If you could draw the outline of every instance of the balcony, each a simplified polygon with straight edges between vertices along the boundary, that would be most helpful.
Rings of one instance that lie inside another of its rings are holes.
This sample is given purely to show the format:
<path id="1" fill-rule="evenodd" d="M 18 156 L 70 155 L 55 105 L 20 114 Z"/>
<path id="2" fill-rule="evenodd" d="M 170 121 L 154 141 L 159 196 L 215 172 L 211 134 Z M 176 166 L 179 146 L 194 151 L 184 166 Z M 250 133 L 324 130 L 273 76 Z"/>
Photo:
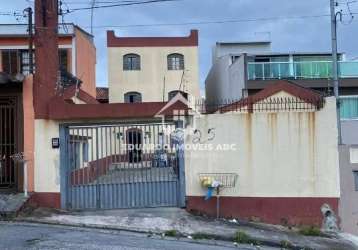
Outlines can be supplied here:
<path id="1" fill-rule="evenodd" d="M 313 79 L 328 78 L 332 78 L 332 62 L 326 61 L 311 61 L 307 62 L 263 62 L 252 62 L 248 63 L 248 80 L 258 80 L 281 79 Z M 358 77 L 358 61 L 340 61 L 339 64 L 339 78 L 347 78 Z"/>

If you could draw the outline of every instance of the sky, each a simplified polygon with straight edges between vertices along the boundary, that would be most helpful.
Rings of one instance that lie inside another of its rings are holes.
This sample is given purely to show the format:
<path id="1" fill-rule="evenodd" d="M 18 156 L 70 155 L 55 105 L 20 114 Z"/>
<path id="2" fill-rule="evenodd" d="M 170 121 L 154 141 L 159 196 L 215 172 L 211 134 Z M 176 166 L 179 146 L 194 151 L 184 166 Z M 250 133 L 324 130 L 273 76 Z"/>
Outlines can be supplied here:
<path id="1" fill-rule="evenodd" d="M 200 77 L 201 89 L 204 89 L 204 82 L 212 63 L 211 56 L 212 48 L 217 41 L 236 41 L 259 40 L 270 38 L 272 42 L 272 51 L 277 52 L 331 52 L 330 29 L 330 17 L 318 17 L 310 18 L 306 16 L 317 16 L 329 14 L 329 0 L 179 0 L 174 2 L 165 2 L 142 5 L 96 9 L 94 13 L 94 39 L 97 50 L 97 66 L 96 73 L 98 86 L 107 86 L 107 63 L 106 30 L 115 30 L 116 36 L 188 36 L 191 29 L 199 29 L 199 45 Z M 343 18 L 338 27 L 338 48 L 340 52 L 345 52 L 348 59 L 358 59 L 358 1 L 346 0 L 338 0 L 339 4 L 336 10 L 342 10 Z M 90 32 L 90 11 L 80 10 L 64 16 L 65 22 L 72 22 Z M 11 11 L 20 11 L 34 3 L 30 0 L 2 0 L 0 4 L 0 13 Z M 252 21 L 239 22 L 158 26 L 132 27 L 138 24 L 162 24 L 207 22 L 229 20 L 243 20 L 251 20 Z M 64 0 L 63 10 L 89 6 L 90 0 Z M 13 16 L 0 16 L 0 23 L 25 23 L 24 19 L 16 20 Z M 97 0 L 98 5 L 107 5 L 122 0 Z M 356 16 L 352 21 L 349 14 L 349 10 Z M 110 26 L 130 26 L 128 27 L 108 27 Z M 347 8 L 347 2 L 352 2 Z M 260 18 L 262 21 L 253 21 Z"/>

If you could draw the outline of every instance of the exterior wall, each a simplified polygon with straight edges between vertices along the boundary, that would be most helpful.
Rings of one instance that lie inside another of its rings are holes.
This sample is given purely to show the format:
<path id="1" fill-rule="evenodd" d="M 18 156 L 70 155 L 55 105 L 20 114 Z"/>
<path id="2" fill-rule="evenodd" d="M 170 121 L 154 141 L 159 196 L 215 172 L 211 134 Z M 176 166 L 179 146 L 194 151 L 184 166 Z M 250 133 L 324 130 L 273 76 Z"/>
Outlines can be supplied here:
<path id="1" fill-rule="evenodd" d="M 36 193 L 46 193 L 51 192 L 60 193 L 60 154 L 59 149 L 52 149 L 51 142 L 51 138 L 59 138 L 59 122 L 55 121 L 41 119 L 37 119 L 35 122 L 35 159 L 34 163 L 35 173 L 34 188 Z"/>
<path id="2" fill-rule="evenodd" d="M 216 60 L 211 69 L 207 77 L 205 82 L 206 92 L 206 100 L 210 103 L 220 104 L 224 101 L 234 100 L 238 100 L 242 98 L 243 93 L 243 89 L 245 89 L 246 82 L 245 63 L 245 55 L 243 55 L 232 64 L 232 57 L 228 55 L 220 58 Z"/>
<path id="3" fill-rule="evenodd" d="M 350 147 L 358 147 L 358 144 L 354 145 L 340 145 L 339 149 L 340 157 L 340 165 L 341 187 L 341 197 L 339 207 L 339 213 L 341 221 L 341 229 L 345 232 L 354 234 L 358 236 L 358 193 L 355 189 L 355 187 L 353 171 L 358 171 L 358 164 L 354 164 L 350 162 Z"/>
<path id="4" fill-rule="evenodd" d="M 195 129 L 206 131 L 211 128 L 215 129 L 215 139 L 211 143 L 214 149 L 219 145 L 235 145 L 235 150 L 220 151 L 186 150 L 185 160 L 186 170 L 186 188 L 189 199 L 188 209 L 210 214 L 210 210 L 215 210 L 215 203 L 207 202 L 202 206 L 205 189 L 201 187 L 198 177 L 199 173 L 238 173 L 238 181 L 235 188 L 223 190 L 220 195 L 228 202 L 232 200 L 233 204 L 238 205 L 222 209 L 224 217 L 242 217 L 247 218 L 256 217 L 271 223 L 281 223 L 281 219 L 294 223 L 317 223 L 320 213 L 320 206 L 326 201 L 336 210 L 340 193 L 336 116 L 334 98 L 327 98 L 325 106 L 322 110 L 315 112 L 301 112 L 255 113 L 250 114 L 244 113 L 214 114 L 195 118 Z M 294 209 L 294 204 L 298 204 L 301 199 L 300 213 L 294 214 L 289 213 L 288 207 Z M 273 214 L 272 207 L 277 200 L 276 210 L 284 212 L 281 214 Z M 186 139 L 188 144 L 192 144 L 193 137 L 189 135 Z M 251 199 L 251 203 L 242 202 Z M 292 203 L 292 199 L 296 201 Z"/>
<path id="5" fill-rule="evenodd" d="M 23 84 L 23 101 L 24 123 L 24 153 L 27 160 L 28 178 L 28 191 L 33 193 L 34 189 L 34 142 L 35 138 L 34 123 L 34 118 L 33 95 L 33 76 L 29 74 L 26 78 Z"/>
<path id="6" fill-rule="evenodd" d="M 234 43 L 227 43 L 223 44 L 217 43 L 213 50 L 213 64 L 214 64 L 216 60 L 224 56 L 232 54 L 239 54 L 243 53 L 254 54 L 267 53 L 271 52 L 271 42 L 260 42 L 236 43 L 232 42 Z"/>
<path id="7" fill-rule="evenodd" d="M 77 29 L 75 29 L 76 63 L 75 61 L 76 67 L 76 76 L 83 81 L 82 85 L 82 89 L 94 97 L 96 97 L 96 56 L 96 49 L 91 39 L 82 32 Z"/>
<path id="8" fill-rule="evenodd" d="M 342 120 L 341 123 L 342 142 L 342 144 L 353 145 L 358 145 L 358 120 Z"/>
<path id="9" fill-rule="evenodd" d="M 200 98 L 199 79 L 198 47 L 194 46 L 190 47 L 108 47 L 109 87 L 109 102 L 112 103 L 124 102 L 124 94 L 133 91 L 141 93 L 143 102 L 163 101 L 163 93 L 165 102 L 168 98 L 168 92 L 179 89 L 183 77 L 182 89 L 196 98 Z M 130 53 L 134 53 L 141 56 L 141 71 L 123 71 L 123 56 Z M 173 53 L 179 53 L 184 55 L 185 67 L 184 78 L 182 70 L 167 70 L 167 56 Z"/>

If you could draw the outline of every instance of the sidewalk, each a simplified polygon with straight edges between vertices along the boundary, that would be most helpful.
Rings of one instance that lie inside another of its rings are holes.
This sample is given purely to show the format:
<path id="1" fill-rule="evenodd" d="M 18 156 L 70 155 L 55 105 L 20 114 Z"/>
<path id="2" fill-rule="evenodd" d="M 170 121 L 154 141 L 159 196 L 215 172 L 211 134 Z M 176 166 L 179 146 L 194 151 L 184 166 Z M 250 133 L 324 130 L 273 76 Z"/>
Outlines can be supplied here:
<path id="1" fill-rule="evenodd" d="M 283 227 L 264 224 L 220 220 L 220 221 L 194 216 L 181 209 L 175 208 L 166 208 L 144 209 L 94 211 L 88 212 L 65 212 L 43 209 L 39 208 L 30 214 L 22 214 L 16 220 L 21 221 L 86 227 L 118 230 L 122 230 L 152 234 L 161 234 L 170 237 L 186 237 L 192 239 L 214 239 L 242 243 L 249 243 L 261 246 L 284 247 L 288 249 L 325 249 L 330 250 L 334 249 L 345 250 L 358 249 L 358 246 L 354 246 L 352 242 L 339 236 L 331 236 L 319 237 L 303 236 L 294 231 Z"/>

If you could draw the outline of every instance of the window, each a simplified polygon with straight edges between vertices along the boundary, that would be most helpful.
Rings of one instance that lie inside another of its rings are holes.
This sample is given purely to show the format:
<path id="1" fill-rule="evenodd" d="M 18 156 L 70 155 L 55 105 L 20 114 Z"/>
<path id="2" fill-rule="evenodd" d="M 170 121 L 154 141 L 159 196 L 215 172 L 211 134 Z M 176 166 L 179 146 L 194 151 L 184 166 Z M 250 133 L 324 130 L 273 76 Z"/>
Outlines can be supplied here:
<path id="1" fill-rule="evenodd" d="M 17 74 L 19 71 L 19 64 L 18 51 L 16 50 L 5 50 L 1 52 L 2 60 L 2 64 L 3 72 L 8 73 L 6 74 L 12 75 Z"/>
<path id="2" fill-rule="evenodd" d="M 67 50 L 65 49 L 60 49 L 58 55 L 59 53 L 59 68 L 65 70 L 67 70 L 68 64 L 68 59 Z"/>
<path id="3" fill-rule="evenodd" d="M 354 178 L 355 190 L 356 191 L 358 191 L 358 171 L 353 171 Z"/>
<path id="4" fill-rule="evenodd" d="M 355 164 L 357 164 L 358 162 L 358 147 L 351 147 L 350 150 L 350 163 Z"/>
<path id="5" fill-rule="evenodd" d="M 184 70 L 184 56 L 181 54 L 169 54 L 167 58 L 168 70 Z"/>
<path id="6" fill-rule="evenodd" d="M 140 93 L 136 92 L 129 92 L 124 95 L 124 99 L 125 103 L 135 103 L 142 102 L 142 95 Z"/>
<path id="7" fill-rule="evenodd" d="M 168 99 L 169 101 L 175 97 L 178 93 L 181 93 L 184 98 L 186 99 L 188 98 L 188 94 L 186 92 L 175 90 L 176 91 L 172 91 L 168 93 Z"/>
<path id="8" fill-rule="evenodd" d="M 128 55 L 124 55 L 123 60 L 123 70 L 140 70 L 141 68 L 140 56 L 136 54 L 126 54 Z"/>

